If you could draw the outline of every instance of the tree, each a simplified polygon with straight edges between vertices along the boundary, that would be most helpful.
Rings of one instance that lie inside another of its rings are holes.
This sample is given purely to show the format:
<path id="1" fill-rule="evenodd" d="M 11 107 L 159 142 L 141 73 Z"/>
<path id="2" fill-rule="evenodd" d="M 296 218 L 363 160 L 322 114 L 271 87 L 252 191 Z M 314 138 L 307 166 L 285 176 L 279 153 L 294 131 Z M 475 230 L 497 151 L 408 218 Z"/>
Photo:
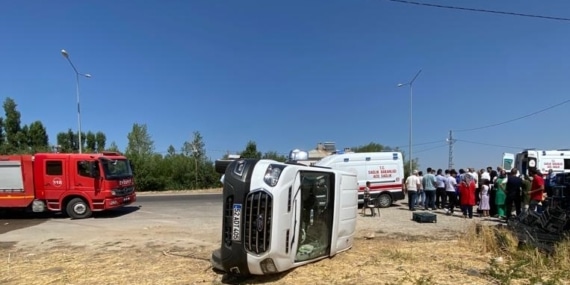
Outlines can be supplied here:
<path id="1" fill-rule="evenodd" d="M 355 152 L 380 152 L 389 150 L 389 148 L 387 148 L 384 146 L 380 144 L 372 142 L 369 143 L 369 144 L 361 146 L 354 147 L 351 149 Z"/>
<path id="2" fill-rule="evenodd" d="M 205 152 L 206 154 L 205 147 L 205 143 L 203 142 L 203 138 L 199 132 L 195 131 L 193 134 L 193 139 L 191 143 L 193 150 L 193 155 L 196 159 L 201 160 L 205 159 Z"/>
<path id="3" fill-rule="evenodd" d="M 112 141 L 108 148 L 106 149 L 107 151 L 116 152 L 120 152 L 118 147 L 115 141 Z"/>
<path id="4" fill-rule="evenodd" d="M 18 147 L 16 151 L 18 153 L 30 153 L 30 150 L 29 145 L 30 145 L 28 133 L 29 133 L 29 129 L 27 125 L 24 125 L 17 133 L 16 135 Z"/>
<path id="5" fill-rule="evenodd" d="M 6 142 L 4 130 L 4 121 L 3 117 L 0 117 L 0 155 L 3 154 L 8 154 L 7 144 Z"/>
<path id="6" fill-rule="evenodd" d="M 21 122 L 20 120 L 21 116 L 19 111 L 17 111 L 17 105 L 14 100 L 9 97 L 5 99 L 3 106 L 5 114 L 4 127 L 5 132 L 8 151 L 13 152 L 17 151 L 20 147 L 18 134 L 21 130 Z"/>
<path id="7" fill-rule="evenodd" d="M 28 138 L 29 138 L 28 142 L 31 152 L 31 153 L 44 152 L 49 151 L 49 138 L 47 134 L 47 130 L 40 121 L 36 121 L 31 123 L 28 130 Z"/>
<path id="8" fill-rule="evenodd" d="M 135 168 L 135 181 L 137 181 L 137 187 L 142 190 L 164 190 L 166 187 L 166 180 L 160 171 L 164 170 L 160 168 L 163 159 L 162 156 L 153 152 L 154 148 L 154 144 L 149 133 L 148 132 L 146 124 L 140 124 L 134 123 L 131 132 L 127 135 L 128 143 L 125 153 L 127 157 L 131 160 Z"/>
<path id="9" fill-rule="evenodd" d="M 86 145 L 85 152 L 95 152 L 97 149 L 97 144 L 96 137 L 94 133 L 90 131 L 88 131 L 85 137 L 85 141 Z"/>
<path id="10" fill-rule="evenodd" d="M 168 149 L 167 150 L 167 157 L 171 157 L 176 155 L 176 151 L 173 145 L 169 145 Z"/>
<path id="11" fill-rule="evenodd" d="M 100 153 L 101 152 L 105 150 L 106 142 L 106 135 L 102 132 L 100 131 L 95 134 L 96 146 L 96 151 Z"/>
<path id="12" fill-rule="evenodd" d="M 278 152 L 273 151 L 269 151 L 269 152 L 264 153 L 262 157 L 264 159 L 270 159 L 281 162 L 285 162 L 287 160 L 287 156 L 276 153 Z"/>
<path id="13" fill-rule="evenodd" d="M 137 155 L 141 156 L 148 155 L 152 154 L 154 149 L 154 143 L 151 138 L 148 132 L 146 124 L 140 124 L 134 123 L 131 132 L 127 136 L 128 140 L 128 144 L 125 152 L 128 155 Z"/>
<path id="14" fill-rule="evenodd" d="M 242 158 L 251 158 L 260 159 L 262 156 L 261 152 L 257 151 L 257 147 L 255 142 L 253 141 L 249 141 L 246 146 L 245 150 L 242 152 L 240 154 Z"/>

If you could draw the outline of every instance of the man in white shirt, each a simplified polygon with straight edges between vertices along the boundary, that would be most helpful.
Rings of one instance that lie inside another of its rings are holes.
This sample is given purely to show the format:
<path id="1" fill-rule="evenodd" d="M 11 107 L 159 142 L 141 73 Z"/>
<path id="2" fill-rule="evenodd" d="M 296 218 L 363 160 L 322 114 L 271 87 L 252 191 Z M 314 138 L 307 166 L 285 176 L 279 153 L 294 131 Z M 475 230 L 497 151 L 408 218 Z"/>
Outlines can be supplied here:
<path id="1" fill-rule="evenodd" d="M 481 177 L 481 182 L 484 183 L 485 181 L 486 180 L 490 182 L 491 181 L 490 174 L 485 168 L 482 173 L 480 179 Z"/>
<path id="2" fill-rule="evenodd" d="M 446 182 L 445 184 L 446 188 L 446 192 L 448 199 L 448 207 L 446 210 L 446 214 L 451 215 L 454 213 L 454 209 L 457 203 L 457 195 L 455 187 L 457 183 L 455 176 L 458 174 L 454 170 L 450 171 L 451 170 L 447 170 L 445 171 L 446 177 Z"/>
<path id="3" fill-rule="evenodd" d="M 406 192 L 408 196 L 408 200 L 409 210 L 411 211 L 415 211 L 415 205 L 417 201 L 417 193 L 421 186 L 421 182 L 418 176 L 418 170 L 414 170 L 412 175 L 407 178 L 405 182 L 406 190 Z"/>

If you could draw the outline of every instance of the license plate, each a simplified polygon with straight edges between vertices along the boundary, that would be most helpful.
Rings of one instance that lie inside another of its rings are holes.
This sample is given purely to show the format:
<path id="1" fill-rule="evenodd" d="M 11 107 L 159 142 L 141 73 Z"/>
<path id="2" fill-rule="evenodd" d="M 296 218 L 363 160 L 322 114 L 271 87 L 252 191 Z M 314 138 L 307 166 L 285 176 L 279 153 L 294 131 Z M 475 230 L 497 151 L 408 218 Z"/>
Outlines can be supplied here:
<path id="1" fill-rule="evenodd" d="M 240 204 L 234 204 L 233 207 L 232 229 L 232 240 L 235 241 L 239 241 L 241 237 L 241 219 L 242 205 Z"/>
<path id="2" fill-rule="evenodd" d="M 123 202 L 127 202 L 130 201 L 130 197 L 125 197 L 124 199 L 123 197 Z"/>

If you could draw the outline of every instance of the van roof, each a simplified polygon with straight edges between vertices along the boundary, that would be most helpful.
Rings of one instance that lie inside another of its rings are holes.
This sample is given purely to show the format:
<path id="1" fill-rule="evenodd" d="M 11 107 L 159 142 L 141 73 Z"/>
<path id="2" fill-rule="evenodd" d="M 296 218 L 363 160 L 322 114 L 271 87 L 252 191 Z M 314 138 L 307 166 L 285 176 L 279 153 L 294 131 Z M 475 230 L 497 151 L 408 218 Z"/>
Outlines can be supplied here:
<path id="1" fill-rule="evenodd" d="M 317 165 L 326 165 L 331 162 L 339 159 L 343 159 L 347 158 L 353 160 L 363 160 L 368 157 L 372 159 L 381 159 L 394 160 L 398 160 L 403 158 L 401 152 L 385 151 L 387 152 L 369 152 L 353 153 L 333 154 L 325 157 L 314 164 Z"/>

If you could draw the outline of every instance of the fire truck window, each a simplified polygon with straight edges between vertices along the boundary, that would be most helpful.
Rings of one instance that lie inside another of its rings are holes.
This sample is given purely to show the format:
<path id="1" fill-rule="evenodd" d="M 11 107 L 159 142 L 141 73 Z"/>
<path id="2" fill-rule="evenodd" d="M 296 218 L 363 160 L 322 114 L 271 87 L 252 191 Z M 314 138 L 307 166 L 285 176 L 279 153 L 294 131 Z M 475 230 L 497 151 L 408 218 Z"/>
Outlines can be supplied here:
<path id="1" fill-rule="evenodd" d="M 49 175 L 62 175 L 63 173 L 62 161 L 46 161 L 46 174 Z"/>
<path id="2" fill-rule="evenodd" d="M 83 161 L 78 161 L 77 164 L 77 169 L 78 173 L 80 176 L 91 177 L 90 171 L 89 168 L 89 164 Z"/>

